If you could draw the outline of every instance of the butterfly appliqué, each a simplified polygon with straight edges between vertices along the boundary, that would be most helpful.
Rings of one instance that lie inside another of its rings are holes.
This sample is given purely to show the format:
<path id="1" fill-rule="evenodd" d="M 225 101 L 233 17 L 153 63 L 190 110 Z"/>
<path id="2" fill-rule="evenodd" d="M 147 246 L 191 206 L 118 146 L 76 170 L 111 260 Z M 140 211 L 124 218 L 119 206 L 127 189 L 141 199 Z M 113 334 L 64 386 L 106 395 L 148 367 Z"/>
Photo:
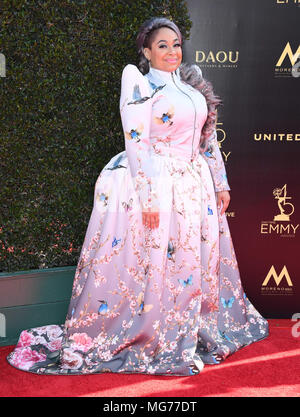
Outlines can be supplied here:
<path id="1" fill-rule="evenodd" d="M 223 177 L 224 181 L 227 181 L 227 174 L 222 174 L 222 179 Z"/>
<path id="2" fill-rule="evenodd" d="M 208 157 L 209 158 L 211 158 L 215 159 L 215 156 L 213 154 L 213 149 L 212 145 L 209 145 L 207 149 L 204 153 L 204 155 Z"/>
<path id="3" fill-rule="evenodd" d="M 135 140 L 136 143 L 140 141 L 141 140 L 139 136 L 142 134 L 144 127 L 143 123 L 140 123 L 136 129 L 131 129 L 131 131 L 129 132 L 125 132 L 125 136 L 127 140 Z"/>
<path id="4" fill-rule="evenodd" d="M 142 291 L 141 293 L 139 293 L 137 300 L 139 307 L 138 315 L 141 315 L 142 313 L 146 313 L 153 309 L 153 305 L 151 304 L 144 304 L 144 295 Z"/>
<path id="5" fill-rule="evenodd" d="M 217 353 L 213 353 L 212 355 L 212 359 L 215 364 L 219 364 L 223 359 L 223 357 L 221 355 Z"/>
<path id="6" fill-rule="evenodd" d="M 121 237 L 120 239 L 116 239 L 116 238 L 115 236 L 112 243 L 112 247 L 116 246 L 121 240 Z"/>
<path id="7" fill-rule="evenodd" d="M 222 297 L 221 298 L 221 302 L 224 308 L 231 308 L 235 300 L 235 298 L 233 295 L 231 298 L 227 300 Z"/>
<path id="8" fill-rule="evenodd" d="M 103 203 L 104 206 L 107 206 L 108 202 L 107 204 L 108 199 L 108 195 L 104 193 L 100 193 L 102 194 L 97 194 L 96 199 L 102 203 Z"/>
<path id="9" fill-rule="evenodd" d="M 172 104 L 171 106 L 168 110 L 168 112 L 164 113 L 163 113 L 161 117 L 155 117 L 154 119 L 157 124 L 164 124 L 168 123 L 170 127 L 173 123 L 173 121 L 171 120 L 173 117 L 175 112 L 174 111 L 174 107 Z"/>
<path id="10" fill-rule="evenodd" d="M 101 303 L 98 309 L 98 315 L 105 315 L 108 311 L 108 306 L 107 301 L 103 300 L 97 300 Z"/>
<path id="11" fill-rule="evenodd" d="M 188 285 L 192 285 L 192 283 L 193 275 L 191 274 L 186 280 L 182 279 L 178 279 L 178 281 L 184 288 L 188 286 Z"/>
<path id="12" fill-rule="evenodd" d="M 195 365 L 193 365 L 189 367 L 189 373 L 190 375 L 194 375 L 199 374 L 199 370 L 197 366 Z"/>
<path id="13" fill-rule="evenodd" d="M 175 248 L 172 242 L 170 240 L 168 243 L 167 256 L 167 258 L 172 261 L 175 262 Z"/>
<path id="14" fill-rule="evenodd" d="M 219 334 L 222 338 L 227 340 L 227 341 L 231 342 L 231 339 L 226 335 L 224 331 L 222 333 L 219 329 Z"/>

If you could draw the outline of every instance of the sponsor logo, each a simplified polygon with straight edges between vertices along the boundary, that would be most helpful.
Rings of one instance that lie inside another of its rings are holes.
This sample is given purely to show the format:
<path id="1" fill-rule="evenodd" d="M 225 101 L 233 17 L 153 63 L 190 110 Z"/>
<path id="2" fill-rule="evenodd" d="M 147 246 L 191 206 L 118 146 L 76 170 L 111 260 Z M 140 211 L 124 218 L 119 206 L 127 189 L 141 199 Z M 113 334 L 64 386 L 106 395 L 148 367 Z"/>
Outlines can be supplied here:
<path id="1" fill-rule="evenodd" d="M 290 77 L 292 76 L 298 79 L 299 65 L 298 58 L 300 61 L 300 44 L 295 52 L 293 52 L 290 42 L 287 42 L 283 50 L 276 63 L 274 73 L 275 77 Z"/>
<path id="2" fill-rule="evenodd" d="M 284 266 L 279 274 L 277 272 L 273 264 L 265 277 L 265 278 L 262 284 L 261 291 L 261 295 L 293 295 L 293 284 L 289 273 L 286 266 Z"/>
<path id="3" fill-rule="evenodd" d="M 275 200 L 277 204 L 278 209 L 276 215 L 274 215 L 273 220 L 261 222 L 260 230 L 261 234 L 274 235 L 274 234 L 283 237 L 295 237 L 297 231 L 299 227 L 299 224 L 291 224 L 290 219 L 295 210 L 294 205 L 289 201 L 293 198 L 287 195 L 287 183 L 281 188 L 275 188 L 273 191 L 273 195 Z"/>
<path id="4" fill-rule="evenodd" d="M 239 51 L 210 51 L 206 52 L 197 50 L 195 52 L 195 61 L 200 67 L 211 68 L 237 68 L 239 59 Z"/>
<path id="5" fill-rule="evenodd" d="M 291 142 L 300 141 L 300 133 L 294 134 L 296 133 L 254 133 L 254 140 L 257 142 Z"/>
<path id="6" fill-rule="evenodd" d="M 230 218 L 234 218 L 235 216 L 235 212 L 234 211 L 228 212 L 226 211 L 225 213 L 226 217 Z"/>
<path id="7" fill-rule="evenodd" d="M 300 0 L 276 0 L 276 3 L 279 4 L 285 5 L 290 4 L 292 4 L 300 6 Z"/>

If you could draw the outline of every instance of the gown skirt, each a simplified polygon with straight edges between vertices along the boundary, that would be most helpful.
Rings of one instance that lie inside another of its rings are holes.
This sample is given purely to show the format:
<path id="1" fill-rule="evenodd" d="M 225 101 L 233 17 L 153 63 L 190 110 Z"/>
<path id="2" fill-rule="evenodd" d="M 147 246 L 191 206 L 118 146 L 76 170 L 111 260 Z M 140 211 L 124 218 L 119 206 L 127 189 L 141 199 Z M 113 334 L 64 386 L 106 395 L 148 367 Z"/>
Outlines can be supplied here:
<path id="1" fill-rule="evenodd" d="M 160 203 L 159 228 L 151 229 L 143 225 L 140 205 L 131 174 L 125 150 L 113 157 L 102 170 L 95 184 L 93 208 L 76 269 L 67 316 L 64 324 L 52 324 L 21 331 L 16 347 L 6 358 L 12 366 L 25 371 L 42 374 L 72 375 L 109 372 L 122 373 L 140 373 L 181 376 L 198 374 L 206 364 L 217 364 L 241 348 L 268 336 L 268 323 L 253 306 L 243 290 L 236 257 L 226 217 L 217 207 L 213 181 L 207 162 L 200 152 L 192 164 L 184 155 L 170 156 L 152 153 L 151 160 L 159 174 L 157 190 Z"/>

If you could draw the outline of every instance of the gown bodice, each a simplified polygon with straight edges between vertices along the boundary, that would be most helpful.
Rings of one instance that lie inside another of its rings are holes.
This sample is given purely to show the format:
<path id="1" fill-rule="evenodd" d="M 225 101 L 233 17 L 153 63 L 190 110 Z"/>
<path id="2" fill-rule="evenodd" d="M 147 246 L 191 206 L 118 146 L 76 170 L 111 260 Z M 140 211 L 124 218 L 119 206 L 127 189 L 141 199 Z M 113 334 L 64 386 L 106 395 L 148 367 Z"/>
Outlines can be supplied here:
<path id="1" fill-rule="evenodd" d="M 161 174 L 153 160 L 153 156 L 171 157 L 183 159 L 194 168 L 193 161 L 201 155 L 208 163 L 214 183 L 215 191 L 230 190 L 222 157 L 217 140 L 216 128 L 207 141 L 208 146 L 205 152 L 200 151 L 200 139 L 203 126 L 207 118 L 208 110 L 205 98 L 200 91 L 181 80 L 179 67 L 175 72 L 164 71 L 151 67 L 148 73 L 143 75 L 135 65 L 127 64 L 124 69 L 122 74 L 120 104 L 120 113 L 124 132 L 126 152 L 135 189 L 138 195 L 142 209 L 148 210 L 159 211 L 160 203 L 156 197 L 157 189 Z"/>
<path id="2" fill-rule="evenodd" d="M 150 144 L 151 148 L 155 153 L 171 155 L 181 155 L 192 160 L 199 152 L 199 147 L 201 131 L 207 117 L 208 111 L 205 97 L 200 92 L 181 80 L 179 70 L 172 72 L 163 71 L 150 67 L 150 71 L 144 76 L 148 81 L 153 95 L 152 106 L 152 114 L 150 130 Z M 155 93 L 155 91 L 158 87 L 163 88 Z"/>

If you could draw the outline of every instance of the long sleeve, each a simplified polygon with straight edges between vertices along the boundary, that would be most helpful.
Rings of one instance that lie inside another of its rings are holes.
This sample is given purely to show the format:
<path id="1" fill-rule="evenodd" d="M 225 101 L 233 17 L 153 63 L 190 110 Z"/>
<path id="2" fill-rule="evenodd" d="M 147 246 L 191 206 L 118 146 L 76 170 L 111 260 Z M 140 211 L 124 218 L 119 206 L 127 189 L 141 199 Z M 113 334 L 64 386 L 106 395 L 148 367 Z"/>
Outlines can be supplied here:
<path id="1" fill-rule="evenodd" d="M 152 99 L 148 82 L 136 66 L 129 64 L 123 69 L 121 85 L 120 111 L 124 134 L 126 152 L 128 159 L 135 190 L 138 195 L 142 210 L 150 208 L 153 211 L 159 211 L 159 204 L 156 193 L 158 174 L 151 163 L 150 154 L 150 130 L 152 110 Z"/>
<path id="2" fill-rule="evenodd" d="M 206 152 L 202 153 L 203 156 L 208 163 L 213 180 L 214 184 L 215 192 L 223 191 L 227 190 L 228 192 L 230 189 L 228 182 L 224 163 L 223 159 L 217 139 L 217 133 L 215 128 L 212 134 L 208 140 L 208 146 Z"/>

